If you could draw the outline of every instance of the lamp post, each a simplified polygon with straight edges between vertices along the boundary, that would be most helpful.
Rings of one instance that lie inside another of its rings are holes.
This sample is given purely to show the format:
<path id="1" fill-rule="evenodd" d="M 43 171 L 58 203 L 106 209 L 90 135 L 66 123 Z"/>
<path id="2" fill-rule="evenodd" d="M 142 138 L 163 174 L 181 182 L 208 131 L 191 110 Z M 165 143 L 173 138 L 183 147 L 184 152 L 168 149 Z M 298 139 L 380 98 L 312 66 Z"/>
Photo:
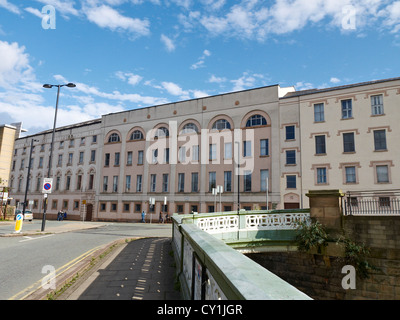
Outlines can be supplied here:
<path id="1" fill-rule="evenodd" d="M 33 142 L 37 142 L 40 140 L 32 139 L 31 138 L 30 151 L 28 163 L 28 169 L 26 185 L 24 199 L 22 212 L 23 216 L 25 214 L 27 198 L 27 194 L 29 185 L 30 177 L 30 173 L 32 157 L 33 146 Z"/>
<path id="2" fill-rule="evenodd" d="M 73 88 L 77 86 L 73 83 L 70 83 L 66 84 L 58 85 L 44 84 L 43 87 L 45 88 L 52 89 L 50 88 L 57 87 L 57 96 L 55 113 L 54 120 L 52 135 L 50 150 L 49 163 L 47 178 L 50 178 L 51 173 L 52 161 L 53 148 L 54 140 L 56 125 L 58 106 L 60 90 L 60 88 L 65 86 L 71 88 Z M 48 198 L 45 198 L 44 207 L 41 230 L 43 232 L 45 228 L 46 216 Z"/>

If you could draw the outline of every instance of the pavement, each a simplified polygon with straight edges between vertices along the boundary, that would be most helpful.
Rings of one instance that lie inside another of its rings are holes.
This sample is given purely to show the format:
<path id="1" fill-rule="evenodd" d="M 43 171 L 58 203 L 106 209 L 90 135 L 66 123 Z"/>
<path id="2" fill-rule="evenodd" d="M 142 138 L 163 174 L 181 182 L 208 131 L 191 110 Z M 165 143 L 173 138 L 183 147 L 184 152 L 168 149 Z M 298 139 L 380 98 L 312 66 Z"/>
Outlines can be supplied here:
<path id="1" fill-rule="evenodd" d="M 63 271 L 62 275 L 56 275 L 57 288 L 46 289 L 42 287 L 23 298 L 25 300 L 40 300 L 45 299 L 68 300 L 182 300 L 176 281 L 176 271 L 170 237 L 139 237 L 115 241 L 86 255 L 75 262 L 68 268 L 68 272 Z M 93 222 L 65 221 L 58 223 L 48 221 L 44 233 L 40 232 L 37 225 L 29 227 L 29 223 L 24 223 L 24 231 L 18 234 L 13 232 L 14 222 L 0 222 L 0 237 L 23 236 L 68 232 L 94 228 L 98 228 L 109 223 Z"/>

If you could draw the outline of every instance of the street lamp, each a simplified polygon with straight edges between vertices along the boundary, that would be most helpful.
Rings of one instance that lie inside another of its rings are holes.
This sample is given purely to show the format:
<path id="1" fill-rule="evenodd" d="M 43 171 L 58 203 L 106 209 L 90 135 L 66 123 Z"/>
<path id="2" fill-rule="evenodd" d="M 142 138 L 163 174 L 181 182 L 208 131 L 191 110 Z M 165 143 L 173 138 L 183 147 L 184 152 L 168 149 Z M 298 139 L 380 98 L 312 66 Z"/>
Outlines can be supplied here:
<path id="1" fill-rule="evenodd" d="M 33 142 L 37 142 L 40 140 L 32 139 L 31 138 L 30 151 L 28 165 L 28 169 L 26 185 L 24 198 L 22 214 L 24 215 L 25 213 L 27 198 L 27 194 L 29 185 L 30 177 L 30 173 L 32 157 L 33 146 Z"/>
<path id="2" fill-rule="evenodd" d="M 66 84 L 58 85 L 44 84 L 43 87 L 45 88 L 52 89 L 50 88 L 56 87 L 58 88 L 57 93 L 56 107 L 55 112 L 53 128 L 52 135 L 50 150 L 49 163 L 47 178 L 50 178 L 51 173 L 52 161 L 53 148 L 55 132 L 57 116 L 59 98 L 60 88 L 65 86 L 71 88 L 73 88 L 77 86 L 73 83 L 70 83 Z M 48 198 L 46 198 L 44 205 L 44 209 L 42 222 L 41 231 L 43 232 L 45 228 L 46 216 L 46 212 L 47 208 Z"/>

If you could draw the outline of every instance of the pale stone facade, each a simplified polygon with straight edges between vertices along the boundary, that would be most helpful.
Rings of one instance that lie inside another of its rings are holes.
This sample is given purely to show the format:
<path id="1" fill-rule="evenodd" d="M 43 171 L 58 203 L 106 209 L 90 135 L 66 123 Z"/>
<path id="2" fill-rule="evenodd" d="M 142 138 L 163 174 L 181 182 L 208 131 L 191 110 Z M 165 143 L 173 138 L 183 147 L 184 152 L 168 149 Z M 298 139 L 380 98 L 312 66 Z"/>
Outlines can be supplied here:
<path id="1" fill-rule="evenodd" d="M 48 212 L 54 216 L 60 210 L 66 210 L 71 218 L 78 219 L 129 221 L 141 220 L 141 211 L 147 211 L 147 220 L 158 221 L 160 212 L 177 213 L 227 211 L 263 209 L 267 208 L 307 208 L 309 204 L 306 195 L 310 190 L 335 189 L 350 191 L 395 189 L 400 183 L 400 151 L 397 147 L 400 131 L 398 124 L 400 120 L 400 78 L 339 87 L 295 92 L 294 87 L 282 88 L 278 85 L 105 115 L 100 119 L 56 129 L 52 171 L 54 192 L 49 196 Z M 43 196 L 41 192 L 41 181 L 47 175 L 51 130 L 16 140 L 13 160 L 14 168 L 11 172 L 9 182 L 14 203 L 23 202 L 30 141 L 36 138 L 28 199 L 34 201 L 33 210 L 38 217 L 43 210 Z M 223 194 L 213 194 L 213 188 L 223 187 Z M 236 175 L 238 160 L 240 175 Z M 154 207 L 149 201 L 154 198 Z"/>

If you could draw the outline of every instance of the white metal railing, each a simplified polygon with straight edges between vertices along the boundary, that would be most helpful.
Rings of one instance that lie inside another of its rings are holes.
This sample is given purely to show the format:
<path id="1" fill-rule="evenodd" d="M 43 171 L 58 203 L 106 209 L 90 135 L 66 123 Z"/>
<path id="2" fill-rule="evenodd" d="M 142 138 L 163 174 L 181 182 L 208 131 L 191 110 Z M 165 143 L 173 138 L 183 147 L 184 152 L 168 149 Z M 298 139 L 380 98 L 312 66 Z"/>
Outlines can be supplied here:
<path id="1" fill-rule="evenodd" d="M 239 231 L 239 220 L 238 216 L 217 216 L 215 217 L 200 218 L 196 219 L 196 224 L 200 229 L 209 233 L 210 234 Z"/>
<path id="2" fill-rule="evenodd" d="M 297 222 L 303 222 L 310 218 L 310 213 L 288 213 L 286 214 L 266 214 L 250 215 L 246 215 L 246 229 L 251 230 L 293 230 L 297 228 Z"/>

